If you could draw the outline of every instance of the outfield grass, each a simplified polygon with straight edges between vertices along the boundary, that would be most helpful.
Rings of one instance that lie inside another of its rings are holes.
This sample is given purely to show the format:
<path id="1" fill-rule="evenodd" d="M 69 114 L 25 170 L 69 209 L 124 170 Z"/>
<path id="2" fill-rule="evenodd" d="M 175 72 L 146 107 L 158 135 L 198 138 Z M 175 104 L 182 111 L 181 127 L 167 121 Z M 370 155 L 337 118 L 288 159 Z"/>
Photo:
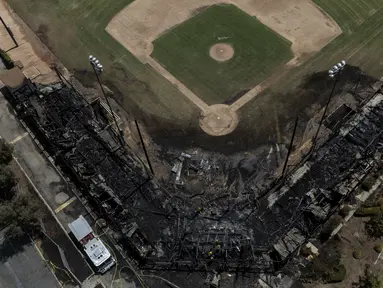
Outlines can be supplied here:
<path id="1" fill-rule="evenodd" d="M 278 83 L 278 89 L 287 87 L 291 87 L 291 84 L 297 84 L 305 75 L 322 70 L 328 70 L 335 63 L 343 59 L 347 60 L 348 64 L 359 66 L 371 75 L 379 78 L 383 76 L 383 68 L 382 64 L 383 51 L 381 48 L 383 44 L 383 0 L 367 0 L 363 1 L 354 0 L 348 1 L 349 5 L 347 5 L 342 8 L 337 6 L 338 0 L 326 0 L 326 5 L 320 7 L 331 16 L 336 15 L 342 15 L 337 22 L 340 27 L 351 27 L 350 30 L 346 31 L 331 42 L 318 53 L 309 59 L 302 65 L 294 69 Z M 354 17 L 348 13 L 350 3 L 354 3 L 353 10 L 357 12 L 357 7 L 360 7 L 361 1 L 365 7 L 376 7 L 368 12 L 359 8 L 360 15 L 364 17 L 362 21 L 354 22 Z M 319 4 L 322 0 L 314 0 Z M 378 7 L 379 2 L 382 6 Z"/>
<path id="2" fill-rule="evenodd" d="M 256 125 L 256 132 L 250 135 L 255 139 L 250 139 L 248 145 L 252 142 L 256 142 L 259 138 L 258 136 L 262 131 L 270 127 L 269 138 L 276 139 L 275 133 L 276 119 L 279 119 L 281 125 L 293 120 L 296 115 L 301 115 L 304 109 L 316 103 L 312 100 L 303 99 L 299 93 L 291 93 L 286 98 L 286 94 L 299 84 L 302 80 L 306 76 L 319 71 L 326 71 L 339 61 L 345 59 L 349 65 L 359 66 L 364 71 L 378 79 L 383 76 L 383 5 L 374 12 L 367 16 L 368 13 L 362 12 L 365 17 L 362 22 L 354 23 L 350 14 L 343 11 L 348 10 L 347 6 L 343 9 L 337 5 L 338 0 L 315 0 L 316 3 L 327 2 L 327 6 L 320 6 L 330 15 L 344 15 L 336 21 L 340 27 L 353 27 L 350 30 L 343 33 L 325 47 L 318 53 L 294 69 L 285 71 L 283 76 L 273 85 L 250 102 L 240 109 L 240 121 L 238 129 L 245 129 L 257 123 L 262 123 L 262 125 Z M 382 0 L 368 0 L 362 1 L 352 0 L 348 3 L 354 2 L 363 3 L 369 7 L 377 7 L 377 3 L 382 3 Z M 322 83 L 331 87 L 332 83 Z M 276 117 L 268 117 L 273 114 Z M 333 9 L 338 6 L 338 10 Z"/>
<path id="3" fill-rule="evenodd" d="M 106 68 L 106 78 L 122 92 L 124 108 L 128 109 L 132 105 L 137 105 L 153 115 L 152 127 L 158 124 L 154 121 L 162 118 L 173 119 L 175 130 L 169 129 L 161 134 L 163 138 L 168 138 L 170 144 L 189 134 L 187 145 L 204 145 L 208 149 L 218 150 L 218 147 L 229 147 L 245 149 L 249 148 L 256 149 L 257 145 L 281 140 L 276 136 L 276 126 L 279 120 L 280 130 L 289 140 L 291 131 L 285 130 L 283 125 L 294 120 L 295 116 L 319 101 L 314 97 L 303 97 L 298 93 L 287 93 L 301 82 L 303 77 L 314 72 L 326 70 L 339 60 L 346 59 L 350 64 L 359 66 L 371 75 L 379 78 L 383 76 L 383 4 L 383 0 L 313 0 L 335 19 L 344 32 L 319 52 L 297 68 L 284 70 L 281 78 L 271 87 L 240 109 L 240 123 L 234 133 L 223 137 L 214 138 L 199 134 L 197 115 L 199 111 L 160 75 L 147 66 L 143 65 L 106 33 L 104 29 L 112 16 L 131 1 L 129 0 L 39 0 L 28 1 L 22 0 L 7 0 L 13 9 L 37 32 L 40 25 L 48 25 L 48 41 L 57 57 L 69 68 L 83 69 L 88 68 L 87 55 L 91 53 L 99 58 Z M 360 21 L 356 21 L 350 10 L 350 5 L 358 13 Z M 176 130 L 180 126 L 187 131 L 183 134 Z M 190 123 L 190 130 L 183 128 Z M 372 9 L 362 9 L 360 5 L 364 7 L 372 7 Z M 322 95 L 324 100 L 328 95 Z M 342 7 L 341 2 L 347 5 Z M 326 85 L 332 85 L 330 81 Z M 108 86 L 114 90 L 114 86 Z"/>
<path id="4" fill-rule="evenodd" d="M 312 0 L 335 20 L 341 28 L 344 33 L 350 34 L 360 25 L 367 19 L 379 10 L 383 4 L 383 0 L 320 0 Z"/>
<path id="5" fill-rule="evenodd" d="M 151 56 L 159 62 L 172 74 L 208 104 L 222 103 L 229 99 L 242 90 L 252 88 L 261 82 L 275 71 L 274 70 L 292 58 L 291 43 L 271 30 L 260 22 L 233 5 L 216 5 L 207 9 L 158 38 L 153 42 L 154 50 Z M 225 42 L 231 44 L 235 52 L 233 58 L 224 62 L 218 62 L 209 56 L 209 49 L 214 43 Z"/>
<path id="6" fill-rule="evenodd" d="M 39 35 L 59 59 L 68 69 L 85 70 L 91 70 L 87 58 L 89 54 L 96 56 L 105 67 L 105 72 L 103 78 L 113 90 L 120 92 L 121 104 L 129 111 L 140 109 L 144 113 L 164 121 L 172 122 L 176 121 L 181 125 L 189 126 L 199 112 L 172 84 L 168 82 L 148 65 L 144 65 L 108 34 L 105 29 L 112 17 L 133 1 L 129 0 L 38 0 L 31 1 L 18 0 L 8 0 L 9 4 L 16 12 L 35 32 L 44 31 L 44 35 Z M 137 111 L 137 115 L 143 115 Z"/>

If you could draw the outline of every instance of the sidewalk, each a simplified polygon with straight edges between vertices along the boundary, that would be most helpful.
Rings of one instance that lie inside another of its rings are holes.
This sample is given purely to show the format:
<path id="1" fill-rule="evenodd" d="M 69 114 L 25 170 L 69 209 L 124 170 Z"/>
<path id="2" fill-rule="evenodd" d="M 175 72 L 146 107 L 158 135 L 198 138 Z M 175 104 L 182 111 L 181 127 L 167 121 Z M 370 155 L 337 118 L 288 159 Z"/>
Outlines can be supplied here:
<path id="1" fill-rule="evenodd" d="M 0 93 L 0 135 L 8 142 L 13 143 L 14 149 L 14 156 L 22 168 L 23 172 L 31 179 L 36 187 L 55 215 L 60 224 L 53 218 L 52 214 L 47 211 L 47 215 L 43 222 L 47 234 L 63 249 L 71 269 L 77 278 L 82 282 L 87 278 L 94 274 L 84 257 L 66 234 L 68 230 L 67 224 L 71 222 L 80 215 L 88 213 L 77 200 L 74 200 L 71 207 L 64 208 L 57 213 L 53 211 L 62 205 L 62 200 L 69 199 L 75 196 L 67 188 L 65 183 L 51 166 L 49 162 L 41 155 L 39 149 L 35 144 L 23 127 L 13 114 L 13 110 Z M 44 246 L 41 246 L 43 253 L 50 261 L 60 262 L 50 248 L 44 251 Z M 22 177 L 22 173 L 18 173 L 18 178 Z M 45 243 L 45 248 L 50 246 Z M 67 198 L 62 196 L 68 194 Z M 50 257 L 54 258 L 52 261 Z M 59 265 L 64 263 L 58 263 Z"/>
<path id="2" fill-rule="evenodd" d="M 7 53 L 14 62 L 21 61 L 23 68 L 21 68 L 24 74 L 30 79 L 40 83 L 50 83 L 57 82 L 58 78 L 55 72 L 51 70 L 47 63 L 46 63 L 40 58 L 45 56 L 37 54 L 36 51 L 40 54 L 45 54 L 42 47 L 34 47 L 33 44 L 37 45 L 39 44 L 33 42 L 33 39 L 27 35 L 27 31 L 17 21 L 18 16 L 11 12 L 11 11 L 7 4 L 4 0 L 0 0 L 0 15 L 5 23 L 11 30 L 18 45 L 16 48 L 12 39 L 3 24 L 0 22 L 0 48 L 7 52 Z"/>
<path id="3" fill-rule="evenodd" d="M 12 143 L 14 148 L 14 156 L 24 172 L 32 181 L 48 206 L 61 227 L 56 229 L 64 233 L 65 237 L 55 235 L 50 237 L 60 245 L 65 252 L 70 251 L 76 255 L 81 255 L 81 259 L 71 259 L 70 255 L 67 258 L 70 265 L 75 272 L 75 274 L 82 282 L 84 278 L 90 277 L 93 273 L 83 256 L 75 247 L 72 241 L 68 242 L 64 239 L 69 239 L 65 232 L 69 233 L 68 224 L 76 219 L 82 214 L 89 223 L 96 231 L 96 233 L 102 233 L 100 229 L 96 228 L 96 224 L 94 218 L 89 213 L 90 207 L 85 207 L 87 201 L 82 198 L 77 198 L 73 191 L 77 191 L 75 187 L 68 187 L 67 183 L 55 169 L 51 163 L 41 150 L 42 148 L 36 144 L 20 122 L 14 114 L 12 107 L 0 92 L 0 136 L 4 138 L 7 142 Z M 108 286 L 119 277 L 116 269 L 129 265 L 121 254 L 116 248 L 114 244 L 107 234 L 103 234 L 100 238 L 110 248 L 113 255 L 116 259 L 117 265 L 103 275 L 95 276 Z M 132 278 L 136 278 L 133 274 L 129 272 Z"/>

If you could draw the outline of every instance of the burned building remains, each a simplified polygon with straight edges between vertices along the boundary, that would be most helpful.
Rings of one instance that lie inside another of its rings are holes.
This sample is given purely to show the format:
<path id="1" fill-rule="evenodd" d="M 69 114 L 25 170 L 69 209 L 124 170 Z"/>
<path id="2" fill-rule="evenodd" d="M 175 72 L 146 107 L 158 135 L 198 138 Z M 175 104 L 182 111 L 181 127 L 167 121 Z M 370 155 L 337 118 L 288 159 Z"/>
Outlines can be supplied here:
<path id="1" fill-rule="evenodd" d="M 86 197 L 96 213 L 107 220 L 117 242 L 133 254 L 143 268 L 152 269 L 177 269 L 190 271 L 210 269 L 225 271 L 271 272 L 281 267 L 298 248 L 320 228 L 339 206 L 355 189 L 363 178 L 375 165 L 382 151 L 383 95 L 379 93 L 375 94 L 352 116 L 348 118 L 323 146 L 314 151 L 309 158 L 299 164 L 292 172 L 270 189 L 266 195 L 257 199 L 245 197 L 234 199 L 229 203 L 217 201 L 213 207 L 210 202 L 196 206 L 188 197 L 181 197 L 174 192 L 166 190 L 153 180 L 142 162 L 126 144 L 123 148 L 119 143 L 118 136 L 109 120 L 108 111 L 97 101 L 88 104 L 73 88 L 62 83 L 48 86 L 36 86 L 28 82 L 16 87 L 9 87 L 3 91 L 20 118 L 29 128 L 60 169 L 75 183 L 82 195 Z"/>

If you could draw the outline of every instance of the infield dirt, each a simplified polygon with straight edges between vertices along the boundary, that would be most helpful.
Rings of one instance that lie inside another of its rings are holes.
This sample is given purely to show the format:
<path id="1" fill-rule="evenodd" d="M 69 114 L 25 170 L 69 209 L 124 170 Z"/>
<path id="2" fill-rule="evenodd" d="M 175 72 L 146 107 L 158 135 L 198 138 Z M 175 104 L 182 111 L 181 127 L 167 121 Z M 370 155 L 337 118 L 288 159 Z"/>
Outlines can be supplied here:
<path id="1" fill-rule="evenodd" d="M 339 26 L 310 0 L 293 0 L 289 1 L 279 0 L 263 0 L 259 1 L 243 0 L 200 0 L 196 1 L 182 0 L 141 0 L 132 2 L 117 14 L 108 25 L 106 31 L 145 64 L 153 49 L 152 41 L 173 27 L 187 20 L 206 7 L 216 4 L 233 4 L 250 15 L 256 17 L 264 24 L 293 43 L 292 48 L 296 59 L 301 55 L 318 51 L 342 32 Z"/>
<path id="2" fill-rule="evenodd" d="M 230 44 L 224 43 L 216 43 L 218 44 L 214 44 L 210 49 L 209 53 L 210 57 L 219 62 L 223 62 L 228 60 L 232 58 L 234 54 L 234 50 L 232 46 Z"/>
<path id="3" fill-rule="evenodd" d="M 202 1 L 190 1 L 184 0 L 178 1 L 170 0 L 166 2 L 155 0 L 142 0 L 132 2 L 117 14 L 108 24 L 106 31 L 126 48 L 143 63 L 148 63 L 176 87 L 183 87 L 183 94 L 197 106 L 201 109 L 202 116 L 211 110 L 202 101 L 203 107 L 199 105 L 201 95 L 196 95 L 191 91 L 195 87 L 186 87 L 182 81 L 169 73 L 154 61 L 151 57 L 154 48 L 152 42 L 160 36 L 214 4 L 232 4 L 248 14 L 255 17 L 266 26 L 292 43 L 291 47 L 294 57 L 287 65 L 290 66 L 299 64 L 299 57 L 318 51 L 342 32 L 338 25 L 310 0 L 295 0 L 291 1 L 271 0 L 255 1 L 247 0 L 228 0 L 220 1 L 214 0 Z M 233 103 L 233 107 L 241 107 L 260 93 L 264 85 L 258 85 L 243 97 L 247 101 L 242 101 L 240 106 Z M 209 135 L 222 135 L 222 127 L 226 126 L 226 123 L 220 123 L 216 131 Z M 213 114 L 215 120 L 221 120 L 225 118 Z M 230 127 L 227 131 L 233 131 Z"/>

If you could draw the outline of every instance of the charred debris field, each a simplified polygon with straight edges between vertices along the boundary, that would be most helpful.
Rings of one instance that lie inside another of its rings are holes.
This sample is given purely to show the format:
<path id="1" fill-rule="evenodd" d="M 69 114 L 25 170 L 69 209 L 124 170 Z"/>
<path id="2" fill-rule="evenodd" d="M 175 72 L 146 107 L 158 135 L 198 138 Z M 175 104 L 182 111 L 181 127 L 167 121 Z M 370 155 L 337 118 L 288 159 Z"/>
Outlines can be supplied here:
<path id="1" fill-rule="evenodd" d="M 161 269 L 195 271 L 199 270 L 208 271 L 274 272 L 281 269 L 299 247 L 315 234 L 345 199 L 353 193 L 365 176 L 377 167 L 382 150 L 383 96 L 378 88 L 374 93 L 359 93 L 358 99 L 347 109 L 337 110 L 326 123 L 329 134 L 328 141 L 307 155 L 283 178 L 274 177 L 278 160 L 266 150 L 260 152 L 261 158 L 253 157 L 231 162 L 214 158 L 202 152 L 194 150 L 176 153 L 172 162 L 171 182 L 155 181 L 142 162 L 127 145 L 121 146 L 110 122 L 111 117 L 98 100 L 89 103 L 74 90 L 63 83 L 46 86 L 35 85 L 27 81 L 21 86 L 7 88 L 4 93 L 16 111 L 19 118 L 25 122 L 40 143 L 51 156 L 54 162 L 88 200 L 99 217 L 105 218 L 117 243 L 134 258 L 143 269 Z"/>

